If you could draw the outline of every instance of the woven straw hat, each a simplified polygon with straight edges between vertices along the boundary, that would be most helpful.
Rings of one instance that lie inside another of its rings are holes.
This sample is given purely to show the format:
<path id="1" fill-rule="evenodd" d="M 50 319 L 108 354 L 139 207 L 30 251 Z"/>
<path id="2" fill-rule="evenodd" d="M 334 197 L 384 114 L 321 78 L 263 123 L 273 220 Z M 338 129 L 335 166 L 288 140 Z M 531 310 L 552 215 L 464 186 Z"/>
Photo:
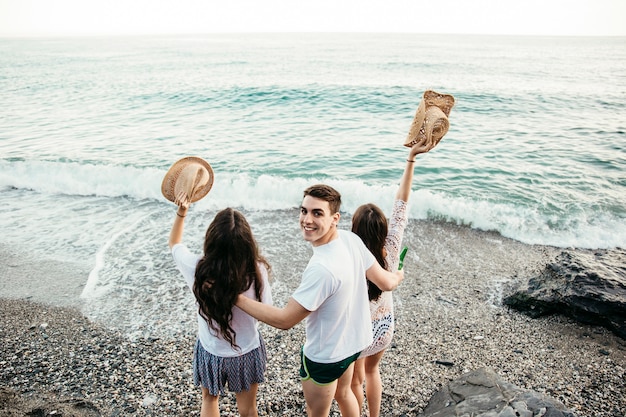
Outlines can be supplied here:
<path id="1" fill-rule="evenodd" d="M 161 190 L 164 197 L 170 201 L 174 202 L 177 194 L 181 191 L 186 192 L 190 202 L 195 202 L 205 197 L 212 187 L 214 179 L 213 171 L 209 163 L 199 157 L 191 156 L 180 159 L 174 163 L 168 171 L 165 176 L 162 183 Z"/>
<path id="2" fill-rule="evenodd" d="M 448 117 L 455 102 L 453 95 L 441 94 L 431 90 L 424 91 L 423 98 L 417 110 L 409 132 L 404 144 L 407 147 L 411 147 L 416 144 L 425 140 L 431 149 L 435 147 L 447 132 L 449 128 L 449 124 Z"/>

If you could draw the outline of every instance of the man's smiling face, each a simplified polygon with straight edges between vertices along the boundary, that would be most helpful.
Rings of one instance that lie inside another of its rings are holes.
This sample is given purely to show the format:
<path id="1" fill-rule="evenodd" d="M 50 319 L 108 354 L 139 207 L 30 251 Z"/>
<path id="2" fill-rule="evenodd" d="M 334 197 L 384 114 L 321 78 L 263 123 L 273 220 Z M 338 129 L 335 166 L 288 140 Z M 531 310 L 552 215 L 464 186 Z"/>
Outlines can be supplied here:
<path id="1" fill-rule="evenodd" d="M 334 239 L 337 231 L 336 227 L 340 217 L 340 213 L 331 213 L 330 207 L 327 201 L 307 195 L 303 199 L 300 209 L 300 215 L 299 220 L 304 240 L 308 241 L 314 246 L 319 246 L 327 243 Z"/>

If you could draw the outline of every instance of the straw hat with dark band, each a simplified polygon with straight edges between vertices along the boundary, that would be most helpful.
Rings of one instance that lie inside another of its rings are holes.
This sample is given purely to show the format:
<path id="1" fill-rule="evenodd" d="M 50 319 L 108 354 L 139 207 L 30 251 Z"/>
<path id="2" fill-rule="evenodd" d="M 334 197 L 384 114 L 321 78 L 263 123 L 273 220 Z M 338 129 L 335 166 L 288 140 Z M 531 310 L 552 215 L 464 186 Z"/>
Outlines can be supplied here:
<path id="1" fill-rule="evenodd" d="M 199 157 L 190 156 L 181 159 L 173 164 L 164 177 L 161 188 L 163 196 L 170 201 L 174 202 L 177 194 L 181 191 L 185 191 L 191 203 L 195 202 L 205 197 L 212 187 L 214 179 L 213 171 L 209 163 Z"/>
<path id="2" fill-rule="evenodd" d="M 449 124 L 448 117 L 455 102 L 454 97 L 451 95 L 437 93 L 431 90 L 424 91 L 423 98 L 417 110 L 408 135 L 403 146 L 411 147 L 416 144 L 425 140 L 431 149 L 435 147 L 447 132 L 449 128 Z"/>

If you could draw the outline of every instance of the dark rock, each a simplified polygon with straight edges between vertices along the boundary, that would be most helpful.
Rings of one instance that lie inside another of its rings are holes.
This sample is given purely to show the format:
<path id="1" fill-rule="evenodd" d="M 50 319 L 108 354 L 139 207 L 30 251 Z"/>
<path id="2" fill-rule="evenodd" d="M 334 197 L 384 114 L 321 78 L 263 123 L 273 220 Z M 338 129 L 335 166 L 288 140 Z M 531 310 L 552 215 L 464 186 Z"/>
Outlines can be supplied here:
<path id="1" fill-rule="evenodd" d="M 587 252 L 562 252 L 553 263 L 549 264 L 540 275 L 529 280 L 526 287 L 504 298 L 503 303 L 532 317 L 554 314 L 564 314 L 582 323 L 607 327 L 620 337 L 626 339 L 626 251 L 622 249 Z"/>
<path id="2" fill-rule="evenodd" d="M 531 417 L 537 415 L 556 417 L 575 417 L 573 413 L 565 408 L 563 404 L 540 393 L 520 388 L 503 380 L 491 369 L 483 368 L 465 374 L 442 388 L 430 400 L 420 417 L 453 417 L 466 415 L 478 417 L 482 416 L 487 417 L 524 416 Z"/>

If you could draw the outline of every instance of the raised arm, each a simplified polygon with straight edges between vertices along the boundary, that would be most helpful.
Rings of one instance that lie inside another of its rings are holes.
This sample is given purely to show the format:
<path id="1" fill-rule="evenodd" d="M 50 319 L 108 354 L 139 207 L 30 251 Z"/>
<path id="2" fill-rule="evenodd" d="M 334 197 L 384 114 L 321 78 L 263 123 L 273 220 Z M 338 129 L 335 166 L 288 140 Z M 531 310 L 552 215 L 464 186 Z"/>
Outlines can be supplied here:
<path id="1" fill-rule="evenodd" d="M 424 140 L 414 145 L 409 151 L 405 167 L 396 196 L 396 199 L 408 202 L 411 190 L 411 186 L 413 178 L 415 164 L 417 155 L 423 153 L 428 152 L 431 148 L 425 144 L 426 140 Z"/>
<path id="2" fill-rule="evenodd" d="M 401 283 L 404 278 L 404 274 L 403 270 L 392 272 L 385 270 L 378 262 L 374 262 L 370 268 L 366 272 L 366 277 L 383 291 L 393 291 Z"/>
<path id="3" fill-rule="evenodd" d="M 288 330 L 306 318 L 311 313 L 292 298 L 290 297 L 286 306 L 282 308 L 262 303 L 240 294 L 235 305 L 248 314 L 260 321 L 282 330 Z"/>
<path id="4" fill-rule="evenodd" d="M 179 206 L 178 207 L 172 228 L 170 232 L 169 240 L 168 244 L 169 244 L 170 249 L 176 244 L 181 242 L 182 240 L 184 229 L 184 218 L 186 215 L 188 210 L 189 204 L 188 198 L 185 192 L 180 192 L 176 197 L 175 203 Z"/>

